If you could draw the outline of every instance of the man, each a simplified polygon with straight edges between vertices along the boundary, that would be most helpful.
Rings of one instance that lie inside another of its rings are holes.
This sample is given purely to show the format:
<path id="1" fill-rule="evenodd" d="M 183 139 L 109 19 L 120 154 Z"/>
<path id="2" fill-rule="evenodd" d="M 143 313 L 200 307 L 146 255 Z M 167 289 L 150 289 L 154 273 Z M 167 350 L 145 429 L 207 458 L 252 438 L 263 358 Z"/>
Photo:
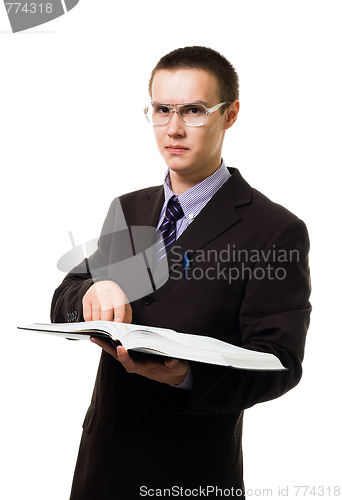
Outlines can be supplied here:
<path id="1" fill-rule="evenodd" d="M 288 370 L 278 372 L 237 370 L 218 366 L 154 357 L 135 359 L 122 347 L 114 348 L 105 342 L 93 339 L 103 349 L 91 404 L 86 415 L 71 496 L 72 500 L 134 499 L 143 496 L 169 496 L 186 490 L 196 497 L 204 491 L 209 497 L 220 497 L 227 488 L 231 498 L 243 498 L 242 450 L 241 445 L 243 410 L 257 403 L 279 397 L 300 381 L 305 338 L 311 308 L 309 302 L 308 237 L 304 223 L 284 208 L 274 203 L 248 185 L 236 169 L 226 167 L 221 158 L 222 145 L 226 131 L 235 123 L 239 112 L 238 78 L 232 65 L 216 51 L 202 47 L 184 47 L 164 56 L 153 70 L 149 87 L 152 103 L 144 112 L 153 126 L 158 148 L 168 167 L 164 185 L 127 194 L 118 199 L 127 227 L 152 226 L 161 230 L 165 246 L 164 254 L 155 246 L 154 262 L 149 272 L 153 278 L 153 268 L 167 257 L 169 265 L 169 278 L 143 297 L 131 299 L 118 276 L 108 271 L 113 263 L 126 259 L 121 247 L 120 231 L 115 231 L 117 199 L 113 204 L 105 221 L 97 252 L 92 257 L 69 273 L 54 295 L 51 313 L 52 322 L 65 321 L 69 318 L 91 320 L 103 319 L 164 327 L 187 333 L 212 336 L 239 346 L 276 354 Z"/>

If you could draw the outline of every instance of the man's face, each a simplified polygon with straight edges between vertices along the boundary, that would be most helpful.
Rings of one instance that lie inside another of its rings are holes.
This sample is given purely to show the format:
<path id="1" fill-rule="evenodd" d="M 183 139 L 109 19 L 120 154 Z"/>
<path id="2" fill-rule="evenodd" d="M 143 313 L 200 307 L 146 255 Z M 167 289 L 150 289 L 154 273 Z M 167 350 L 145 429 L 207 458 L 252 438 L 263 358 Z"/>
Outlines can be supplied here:
<path id="1" fill-rule="evenodd" d="M 220 166 L 221 158 L 221 153 L 225 130 L 230 127 L 235 120 L 237 115 L 233 119 L 229 108 L 223 114 L 218 110 L 209 115 L 205 124 L 198 127 L 193 127 L 185 125 L 177 113 L 172 113 L 170 121 L 166 126 L 154 127 L 154 131 L 158 148 L 171 172 L 171 176 L 179 176 L 190 182 L 197 183 L 210 175 Z M 217 79 L 214 75 L 204 70 L 190 69 L 181 69 L 177 70 L 160 70 L 156 72 L 152 85 L 152 101 L 156 103 L 171 104 L 194 103 L 200 101 L 210 108 L 221 102 L 219 95 Z"/>

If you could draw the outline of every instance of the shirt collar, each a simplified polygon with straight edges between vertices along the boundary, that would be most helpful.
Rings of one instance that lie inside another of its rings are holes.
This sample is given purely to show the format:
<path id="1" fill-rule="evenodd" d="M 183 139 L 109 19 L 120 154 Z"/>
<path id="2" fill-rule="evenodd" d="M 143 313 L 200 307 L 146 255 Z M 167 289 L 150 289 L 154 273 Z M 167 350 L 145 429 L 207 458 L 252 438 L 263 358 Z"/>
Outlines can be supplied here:
<path id="1" fill-rule="evenodd" d="M 176 196 L 183 210 L 185 217 L 190 221 L 195 218 L 213 196 L 223 185 L 229 179 L 231 175 L 226 166 L 223 159 L 219 168 L 210 176 L 183 193 Z M 170 172 L 168 168 L 165 176 L 164 183 L 164 188 L 165 202 L 163 208 L 163 213 L 170 198 L 175 195 L 171 187 Z"/>

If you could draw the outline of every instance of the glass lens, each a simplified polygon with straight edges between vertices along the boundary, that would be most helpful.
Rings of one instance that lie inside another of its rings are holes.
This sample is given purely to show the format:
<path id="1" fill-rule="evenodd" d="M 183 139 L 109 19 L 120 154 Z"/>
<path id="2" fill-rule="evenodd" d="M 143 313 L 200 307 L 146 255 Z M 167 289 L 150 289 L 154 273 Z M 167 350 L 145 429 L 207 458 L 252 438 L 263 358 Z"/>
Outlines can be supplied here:
<path id="1" fill-rule="evenodd" d="M 153 104 L 148 107 L 148 111 L 147 116 L 150 122 L 156 125 L 162 125 L 166 124 L 169 120 L 170 115 L 171 111 L 169 107 L 165 105 L 155 104 Z"/>
<path id="2" fill-rule="evenodd" d="M 201 125 L 205 123 L 207 118 L 206 109 L 203 105 L 195 104 L 188 104 L 179 107 L 179 113 L 184 122 L 189 125 Z"/>

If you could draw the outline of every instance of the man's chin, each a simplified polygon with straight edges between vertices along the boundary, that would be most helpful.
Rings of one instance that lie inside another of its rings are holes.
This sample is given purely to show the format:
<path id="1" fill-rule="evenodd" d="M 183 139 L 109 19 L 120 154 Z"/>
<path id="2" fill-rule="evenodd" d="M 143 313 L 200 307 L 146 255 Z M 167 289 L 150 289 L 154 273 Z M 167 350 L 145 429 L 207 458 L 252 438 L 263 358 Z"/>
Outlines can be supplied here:
<path id="1" fill-rule="evenodd" d="M 192 163 L 184 161 L 184 159 L 177 157 L 173 158 L 165 158 L 166 163 L 170 170 L 179 173 L 183 173 L 190 172 L 194 168 L 193 167 Z"/>
<path id="2" fill-rule="evenodd" d="M 180 165 L 169 164 L 168 166 L 171 173 L 173 173 L 179 175 L 187 175 L 191 173 L 191 167 L 183 166 L 185 165 L 180 166 Z"/>

